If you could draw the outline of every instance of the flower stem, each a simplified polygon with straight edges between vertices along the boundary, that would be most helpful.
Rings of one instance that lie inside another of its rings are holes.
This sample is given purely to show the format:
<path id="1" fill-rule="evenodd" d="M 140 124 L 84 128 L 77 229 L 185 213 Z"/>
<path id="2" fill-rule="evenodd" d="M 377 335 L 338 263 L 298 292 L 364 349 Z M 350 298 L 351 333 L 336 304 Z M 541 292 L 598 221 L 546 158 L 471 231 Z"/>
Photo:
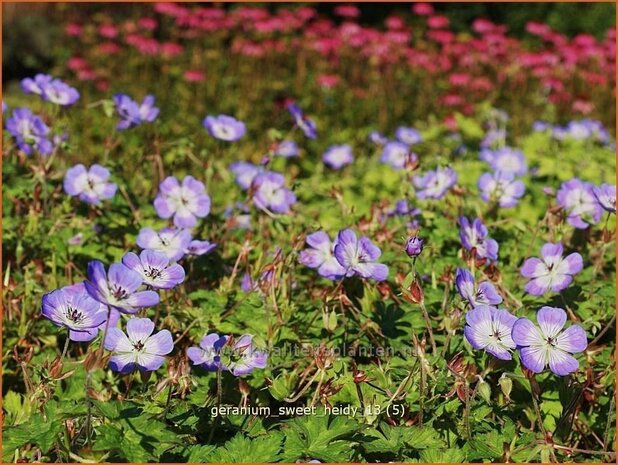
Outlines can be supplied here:
<path id="1" fill-rule="evenodd" d="M 547 432 L 543 424 L 541 413 L 538 401 L 533 384 L 532 379 L 529 380 L 531 395 L 537 418 L 537 422 L 539 426 L 541 432 L 542 432 L 545 443 L 548 444 L 548 439 Z M 557 461 L 552 443 L 552 448 L 549 449 L 551 457 L 553 463 L 557 463 Z"/>
<path id="2" fill-rule="evenodd" d="M 432 347 L 432 351 L 433 355 L 437 355 L 437 348 L 430 319 L 426 308 L 423 302 L 421 300 L 420 305 L 429 335 L 430 343 Z"/>
<path id="3" fill-rule="evenodd" d="M 62 362 L 67 354 L 70 341 L 69 334 L 68 330 L 67 332 L 67 335 L 61 356 L 61 360 Z"/>
<path id="4" fill-rule="evenodd" d="M 108 330 L 110 317 L 111 315 L 111 308 L 112 307 L 108 306 L 107 317 L 102 338 L 100 344 L 98 351 L 99 351 L 99 358 L 103 356 L 104 346 Z"/>

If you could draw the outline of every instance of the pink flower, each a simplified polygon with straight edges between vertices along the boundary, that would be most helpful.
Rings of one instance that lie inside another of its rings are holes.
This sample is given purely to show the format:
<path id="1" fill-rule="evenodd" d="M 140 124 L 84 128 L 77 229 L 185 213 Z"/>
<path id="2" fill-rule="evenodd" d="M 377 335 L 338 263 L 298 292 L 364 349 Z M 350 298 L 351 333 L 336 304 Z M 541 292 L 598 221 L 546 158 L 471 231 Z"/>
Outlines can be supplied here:
<path id="1" fill-rule="evenodd" d="M 450 23 L 449 19 L 447 17 L 440 15 L 436 15 L 434 16 L 430 16 L 427 20 L 428 27 L 432 29 L 441 29 L 448 28 Z"/>
<path id="2" fill-rule="evenodd" d="M 385 21 L 386 27 L 390 30 L 397 30 L 402 29 L 406 26 L 402 18 L 398 16 L 388 16 Z"/>
<path id="3" fill-rule="evenodd" d="M 585 115 L 590 114 L 594 109 L 594 105 L 590 102 L 582 100 L 577 100 L 572 104 L 573 111 L 581 113 Z"/>
<path id="4" fill-rule="evenodd" d="M 158 24 L 157 20 L 153 18 L 147 17 L 143 17 L 145 18 L 140 18 L 137 23 L 138 26 L 143 29 L 151 31 L 155 30 L 157 28 Z"/>
<path id="5" fill-rule="evenodd" d="M 543 38 L 547 37 L 551 33 L 551 29 L 547 24 L 541 23 L 531 21 L 526 24 L 526 31 L 531 34 L 536 35 Z"/>
<path id="6" fill-rule="evenodd" d="M 440 97 L 440 102 L 446 106 L 453 107 L 458 106 L 463 104 L 464 102 L 463 98 L 460 95 L 456 94 L 447 94 Z"/>
<path id="7" fill-rule="evenodd" d="M 168 57 L 172 57 L 180 55 L 184 49 L 182 45 L 176 43 L 170 42 L 166 42 L 161 44 L 160 51 L 163 56 Z"/>
<path id="8" fill-rule="evenodd" d="M 449 76 L 449 82 L 451 85 L 456 87 L 460 86 L 464 86 L 470 82 L 470 75 L 463 73 L 454 73 Z"/>
<path id="9" fill-rule="evenodd" d="M 85 69 L 80 70 L 77 72 L 77 76 L 78 80 L 83 81 L 87 81 L 94 80 L 96 77 L 96 73 L 92 70 L 87 68 Z"/>
<path id="10" fill-rule="evenodd" d="M 334 13 L 339 16 L 349 18 L 357 18 L 360 14 L 360 10 L 356 6 L 352 5 L 339 5 L 334 9 Z"/>
<path id="11" fill-rule="evenodd" d="M 187 70 L 184 74 L 184 79 L 188 82 L 202 82 L 205 78 L 205 73 L 199 70 Z"/>
<path id="12" fill-rule="evenodd" d="M 329 88 L 329 89 L 334 87 L 339 83 L 340 79 L 341 78 L 337 75 L 332 75 L 322 74 L 317 77 L 317 82 L 320 86 L 325 88 Z"/>
<path id="13" fill-rule="evenodd" d="M 431 30 L 427 32 L 427 36 L 429 39 L 442 44 L 448 43 L 453 41 L 456 35 L 452 31 L 446 30 Z"/>
<path id="14" fill-rule="evenodd" d="M 105 80 L 98 80 L 95 85 L 98 91 L 105 92 L 109 90 L 110 86 L 110 85 L 109 81 Z"/>
<path id="15" fill-rule="evenodd" d="M 473 79 L 470 83 L 470 89 L 481 92 L 488 92 L 493 90 L 494 86 L 492 82 L 488 78 L 484 77 L 478 77 Z"/>
<path id="16" fill-rule="evenodd" d="M 592 35 L 586 34 L 579 34 L 573 39 L 573 43 L 579 46 L 584 47 L 591 47 L 597 44 L 596 40 Z"/>
<path id="17" fill-rule="evenodd" d="M 420 16 L 428 16 L 433 14 L 434 10 L 433 6 L 429 3 L 415 3 L 412 7 L 412 12 Z"/>
<path id="18" fill-rule="evenodd" d="M 484 34 L 495 31 L 497 27 L 494 23 L 490 21 L 483 18 L 478 18 L 474 20 L 472 25 L 472 29 L 476 32 L 480 34 Z"/>
<path id="19" fill-rule="evenodd" d="M 179 5 L 175 3 L 169 2 L 164 2 L 160 3 L 155 3 L 154 8 L 155 12 L 169 16 L 176 17 L 180 17 L 185 16 L 189 14 L 189 10 L 186 8 Z"/>
<path id="20" fill-rule="evenodd" d="M 103 24 L 99 26 L 98 31 L 99 35 L 106 38 L 110 39 L 115 38 L 118 34 L 118 30 L 114 25 L 110 24 Z"/>
<path id="21" fill-rule="evenodd" d="M 68 23 L 65 27 L 65 34 L 72 37 L 76 37 L 80 36 L 83 30 L 83 26 L 77 23 Z"/>
<path id="22" fill-rule="evenodd" d="M 88 67 L 88 63 L 85 59 L 80 57 L 74 56 L 69 59 L 67 63 L 67 66 L 70 70 L 75 72 L 84 69 Z"/>
<path id="23" fill-rule="evenodd" d="M 118 53 L 121 51 L 121 47 L 117 44 L 113 42 L 103 42 L 97 47 L 97 51 L 102 54 L 107 55 L 113 55 Z"/>

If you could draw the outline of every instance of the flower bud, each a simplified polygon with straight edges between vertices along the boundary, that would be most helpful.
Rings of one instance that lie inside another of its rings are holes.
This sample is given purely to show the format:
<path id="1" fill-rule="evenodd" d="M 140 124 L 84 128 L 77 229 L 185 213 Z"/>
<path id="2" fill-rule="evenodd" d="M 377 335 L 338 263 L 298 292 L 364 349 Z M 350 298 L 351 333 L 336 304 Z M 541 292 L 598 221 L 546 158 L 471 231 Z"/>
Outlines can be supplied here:
<path id="1" fill-rule="evenodd" d="M 487 404 L 491 404 L 491 388 L 488 383 L 484 381 L 481 377 L 479 377 L 479 381 L 477 387 L 477 391 L 479 395 Z"/>
<path id="2" fill-rule="evenodd" d="M 363 383 L 367 380 L 367 376 L 366 372 L 359 370 L 354 370 L 353 375 L 353 379 L 354 383 L 359 384 Z"/>
<path id="3" fill-rule="evenodd" d="M 404 291 L 403 295 L 405 299 L 411 303 L 418 304 L 424 302 L 424 294 L 421 286 L 418 280 L 415 279 L 410 285 L 408 289 Z"/>
<path id="4" fill-rule="evenodd" d="M 409 238 L 406 243 L 405 247 L 405 251 L 409 257 L 418 257 L 421 253 L 423 249 L 424 244 L 424 240 L 415 235 Z"/>
<path id="5" fill-rule="evenodd" d="M 243 396 L 244 397 L 248 396 L 250 393 L 251 389 L 249 385 L 244 379 L 240 378 L 239 379 L 239 390 Z"/>
<path id="6" fill-rule="evenodd" d="M 513 385 L 513 381 L 505 374 L 501 374 L 503 375 L 500 377 L 498 382 L 502 391 L 502 392 L 507 399 L 510 399 L 510 394 L 512 390 Z"/>

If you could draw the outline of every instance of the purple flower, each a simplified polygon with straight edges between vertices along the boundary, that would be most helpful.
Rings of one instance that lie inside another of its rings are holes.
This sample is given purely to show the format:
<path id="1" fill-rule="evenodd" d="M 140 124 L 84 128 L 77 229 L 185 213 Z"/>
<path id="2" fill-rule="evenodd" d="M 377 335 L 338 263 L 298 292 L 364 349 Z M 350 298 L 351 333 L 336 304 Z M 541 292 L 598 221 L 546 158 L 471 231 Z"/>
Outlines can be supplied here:
<path id="1" fill-rule="evenodd" d="M 554 127 L 549 123 L 544 121 L 538 120 L 534 122 L 533 121 L 532 130 L 536 132 L 544 132 L 552 129 Z"/>
<path id="2" fill-rule="evenodd" d="M 310 247 L 300 252 L 299 261 L 306 266 L 313 268 L 317 268 L 319 275 L 332 280 L 338 279 L 346 274 L 346 270 L 339 263 L 334 255 L 334 250 L 336 243 L 332 243 L 327 233 L 323 231 L 318 231 L 307 236 L 306 243 Z"/>
<path id="3" fill-rule="evenodd" d="M 234 376 L 240 376 L 248 374 L 257 368 L 265 368 L 267 364 L 267 353 L 256 349 L 252 342 L 253 335 L 243 335 L 238 339 L 230 349 L 230 353 L 228 357 L 224 357 L 223 362 L 226 367 L 231 371 Z"/>
<path id="4" fill-rule="evenodd" d="M 334 145 L 327 149 L 324 153 L 322 157 L 323 162 L 328 166 L 333 169 L 338 170 L 347 165 L 352 163 L 354 159 L 351 146 L 347 144 L 340 145 Z"/>
<path id="5" fill-rule="evenodd" d="M 19 149 L 27 155 L 33 154 L 33 148 L 37 150 L 41 155 L 48 155 L 52 152 L 54 147 L 52 142 L 48 139 L 50 130 L 40 117 L 33 114 L 28 108 L 17 108 L 13 111 L 13 115 L 6 121 L 6 129 L 13 137 Z"/>
<path id="6" fill-rule="evenodd" d="M 72 245 L 78 245 L 82 244 L 83 240 L 83 234 L 81 233 L 79 233 L 67 239 L 67 244 Z"/>
<path id="7" fill-rule="evenodd" d="M 110 199 L 115 195 L 117 189 L 117 185 L 107 181 L 110 176 L 109 170 L 100 165 L 96 164 L 87 169 L 83 164 L 78 164 L 67 170 L 64 179 L 64 189 L 67 194 L 71 196 L 79 196 L 80 200 L 92 205 L 99 205 L 101 200 Z"/>
<path id="8" fill-rule="evenodd" d="M 431 198 L 438 199 L 442 198 L 446 193 L 457 181 L 457 174 L 452 168 L 448 167 L 444 168 L 440 167 L 435 170 L 427 172 L 424 176 L 415 176 L 413 179 L 413 183 L 417 190 L 417 197 L 421 199 Z"/>
<path id="9" fill-rule="evenodd" d="M 213 250 L 218 245 L 205 240 L 192 240 L 187 248 L 185 252 L 187 255 L 198 256 L 207 254 Z"/>
<path id="10" fill-rule="evenodd" d="M 305 136 L 311 139 L 315 139 L 317 136 L 317 129 L 314 121 L 311 119 L 304 116 L 302 111 L 298 105 L 294 103 L 290 103 L 287 107 L 288 110 L 294 119 L 296 125 L 301 129 Z"/>
<path id="11" fill-rule="evenodd" d="M 377 145 L 384 145 L 388 143 L 388 139 L 381 134 L 380 132 L 376 131 L 372 131 L 369 135 L 368 137 L 369 141 Z"/>
<path id="12" fill-rule="evenodd" d="M 105 318 L 98 327 L 93 328 L 82 331 L 70 331 L 70 339 L 74 341 L 85 342 L 93 340 L 99 332 L 103 333 L 106 326 L 110 327 L 116 327 L 120 320 L 120 312 L 114 308 L 108 308 L 104 303 L 97 302 L 101 311 L 105 312 Z M 70 285 L 61 289 L 70 295 L 75 296 L 84 295 L 91 299 L 83 282 Z M 107 319 L 108 310 L 109 312 L 109 323 Z"/>
<path id="13" fill-rule="evenodd" d="M 154 106 L 155 98 L 151 95 L 147 95 L 144 99 L 141 105 L 125 94 L 116 94 L 113 98 L 116 110 L 121 119 L 117 126 L 117 130 L 123 130 L 140 125 L 145 122 L 151 122 L 155 120 L 160 110 Z"/>
<path id="14" fill-rule="evenodd" d="M 406 199 L 401 199 L 396 202 L 394 208 L 388 212 L 388 216 L 407 216 L 405 215 L 415 216 L 419 215 L 422 211 L 420 209 L 411 207 Z"/>
<path id="15" fill-rule="evenodd" d="M 481 283 L 476 288 L 475 280 L 472 274 L 467 269 L 457 268 L 455 284 L 460 296 L 468 302 L 473 308 L 482 305 L 487 305 L 491 306 L 500 304 L 503 300 L 501 296 L 496 291 L 492 283 L 486 281 Z"/>
<path id="16" fill-rule="evenodd" d="M 42 98 L 46 101 L 62 106 L 71 106 L 79 100 L 80 96 L 78 91 L 64 82 L 58 79 L 55 79 L 50 82 L 43 85 L 42 90 Z"/>
<path id="17" fill-rule="evenodd" d="M 277 144 L 276 149 L 275 147 L 274 153 L 276 156 L 280 156 L 286 158 L 290 158 L 298 156 L 299 152 L 299 148 L 295 142 L 291 140 L 283 140 Z"/>
<path id="18" fill-rule="evenodd" d="M 465 217 L 459 217 L 460 230 L 459 235 L 463 247 L 469 251 L 475 250 L 476 256 L 481 259 L 485 258 L 491 261 L 497 260 L 499 247 L 496 241 L 488 237 L 488 230 L 481 220 L 477 218 L 472 223 Z"/>
<path id="19" fill-rule="evenodd" d="M 495 150 L 489 149 L 481 150 L 480 158 L 490 164 L 494 171 L 504 174 L 511 174 L 514 176 L 524 176 L 527 172 L 527 166 L 524 154 L 519 150 L 509 147 L 503 147 Z"/>
<path id="20" fill-rule="evenodd" d="M 234 174 L 236 183 L 244 190 L 248 190 L 257 175 L 265 171 L 263 167 L 255 165 L 248 162 L 240 161 L 238 162 L 232 163 L 229 167 Z"/>
<path id="21" fill-rule="evenodd" d="M 408 162 L 415 162 L 417 159 L 416 155 L 410 151 L 409 147 L 404 143 L 395 141 L 386 143 L 383 147 L 380 160 L 381 162 L 389 165 L 395 169 L 403 169 Z"/>
<path id="22" fill-rule="evenodd" d="M 113 98 L 116 110 L 121 119 L 121 120 L 117 125 L 117 130 L 121 130 L 140 125 L 141 121 L 139 109 L 139 105 L 127 95 L 123 94 L 116 94 Z"/>
<path id="23" fill-rule="evenodd" d="M 243 277 L 241 281 L 241 288 L 243 292 L 248 293 L 253 291 L 257 289 L 258 286 L 256 282 L 252 279 L 250 274 L 247 271 L 243 276 Z"/>
<path id="24" fill-rule="evenodd" d="M 139 256 L 133 252 L 129 252 L 124 255 L 121 262 L 128 268 L 140 274 L 144 284 L 157 289 L 171 289 L 185 280 L 185 272 L 183 267 L 176 263 L 170 264 L 169 258 L 163 253 L 148 249 L 142 251 Z"/>
<path id="25" fill-rule="evenodd" d="M 94 333 L 90 339 L 94 338 L 98 332 L 97 328 L 107 320 L 107 309 L 98 302 L 85 293 L 80 293 L 68 292 L 64 289 L 58 289 L 44 295 L 42 299 L 42 315 L 57 325 L 69 329 L 69 339 L 76 341 L 84 340 L 80 337 L 80 333 L 85 333 L 87 337 Z"/>
<path id="26" fill-rule="evenodd" d="M 567 222 L 576 228 L 581 229 L 586 229 L 592 224 L 596 224 L 600 219 L 602 215 L 602 209 L 594 195 L 593 185 L 575 178 L 563 183 L 557 193 L 557 204 L 565 210 L 567 214 Z"/>
<path id="27" fill-rule="evenodd" d="M 284 185 L 285 180 L 282 174 L 271 172 L 266 172 L 260 174 L 255 177 L 252 183 L 252 189 L 254 190 L 253 197 L 254 204 L 259 208 L 269 210 L 276 213 L 280 213 L 284 214 L 289 212 L 291 205 L 296 202 L 296 196 L 288 189 Z"/>
<path id="28" fill-rule="evenodd" d="M 409 145 L 420 143 L 422 141 L 422 137 L 419 131 L 413 128 L 409 127 L 404 127 L 402 126 L 396 129 L 395 135 L 398 140 L 403 143 Z"/>
<path id="29" fill-rule="evenodd" d="M 405 246 L 405 250 L 406 254 L 410 257 L 418 257 L 422 252 L 424 245 L 425 240 L 415 235 L 407 239 Z"/>
<path id="30" fill-rule="evenodd" d="M 171 333 L 167 330 L 163 330 L 153 335 L 154 324 L 149 318 L 130 318 L 126 326 L 126 334 L 118 328 L 111 328 L 105 342 L 105 348 L 113 353 L 109 363 L 111 370 L 122 373 L 130 373 L 137 368 L 141 371 L 154 371 L 161 367 L 165 360 L 164 356 L 170 353 L 174 347 Z"/>
<path id="31" fill-rule="evenodd" d="M 478 179 L 478 186 L 481 192 L 481 198 L 486 202 L 493 200 L 497 202 L 500 207 L 505 208 L 514 207 L 525 192 L 525 186 L 523 182 L 519 180 L 515 180 L 513 174 L 500 172 L 491 173 L 485 173 Z"/>
<path id="32" fill-rule="evenodd" d="M 580 141 L 590 139 L 603 143 L 608 143 L 610 138 L 609 134 L 600 121 L 588 119 L 581 119 L 583 120 L 569 122 L 565 127 L 556 127 L 554 131 L 554 137 L 558 139 L 564 139 L 568 138 Z"/>
<path id="33" fill-rule="evenodd" d="M 44 88 L 54 79 L 53 76 L 46 74 L 38 73 L 32 78 L 25 78 L 21 80 L 20 84 L 23 92 L 27 94 L 34 94 L 42 96 Z"/>
<path id="34" fill-rule="evenodd" d="M 159 192 L 154 201 L 155 208 L 160 218 L 167 219 L 173 216 L 174 225 L 180 228 L 190 228 L 196 225 L 197 221 L 197 217 L 201 218 L 205 217 L 209 214 L 211 203 L 210 198 L 205 192 L 205 188 L 203 183 L 197 180 L 192 176 L 186 176 L 180 185 L 175 177 L 170 176 L 160 183 Z"/>
<path id="35" fill-rule="evenodd" d="M 231 228 L 247 229 L 251 229 L 251 219 L 250 210 L 249 206 L 241 202 L 236 202 L 234 206 L 227 207 L 224 212 L 224 217 L 228 222 Z"/>
<path id="36" fill-rule="evenodd" d="M 154 106 L 155 102 L 155 97 L 152 95 L 147 95 L 139 106 L 139 116 L 142 122 L 153 122 L 159 114 L 159 108 Z"/>
<path id="37" fill-rule="evenodd" d="M 567 316 L 563 309 L 545 306 L 540 308 L 536 316 L 538 328 L 528 318 L 519 318 L 513 326 L 512 337 L 519 351 L 522 364 L 534 373 L 541 373 L 548 364 L 552 372 L 557 375 L 564 376 L 577 370 L 579 363 L 571 354 L 582 352 L 587 348 L 587 339 L 585 331 L 579 325 L 572 325 L 562 332 Z"/>
<path id="38" fill-rule="evenodd" d="M 244 123 L 230 116 L 224 115 L 219 115 L 217 116 L 208 116 L 203 120 L 203 125 L 207 130 L 210 135 L 216 139 L 228 142 L 236 141 L 243 137 L 246 131 L 246 128 Z"/>
<path id="39" fill-rule="evenodd" d="M 179 261 L 184 255 L 186 250 L 191 242 L 192 238 L 191 234 L 188 230 L 180 229 L 164 228 L 157 232 L 150 228 L 141 229 L 136 241 L 138 246 L 144 249 L 148 249 L 158 251 L 163 253 L 172 261 Z"/>
<path id="40" fill-rule="evenodd" d="M 229 338 L 228 336 L 220 336 L 215 333 L 204 335 L 198 347 L 191 347 L 187 349 L 187 355 L 194 365 L 199 367 L 208 371 L 217 371 L 220 366 L 223 371 L 227 370 L 227 368 L 221 364 L 221 359 L 220 352 L 227 342 Z"/>
<path id="41" fill-rule="evenodd" d="M 88 263 L 87 280 L 83 283 L 89 295 L 97 301 L 110 306 L 125 314 L 133 314 L 138 312 L 140 308 L 153 306 L 159 304 L 159 295 L 152 290 L 138 291 L 143 282 L 142 275 L 117 262 L 111 265 L 107 274 L 102 262 L 95 260 Z"/>
<path id="42" fill-rule="evenodd" d="M 593 193 L 599 204 L 603 209 L 611 213 L 616 213 L 616 186 L 604 183 L 600 186 L 593 187 Z"/>
<path id="43" fill-rule="evenodd" d="M 358 275 L 364 278 L 370 278 L 379 281 L 386 280 L 388 275 L 388 266 L 375 262 L 381 256 L 381 250 L 371 242 L 369 238 L 363 237 L 358 240 L 355 233 L 350 229 L 345 229 L 339 232 L 334 250 L 334 254 L 338 262 L 346 271 L 346 276 Z"/>
<path id="44" fill-rule="evenodd" d="M 483 139 L 480 143 L 480 148 L 488 148 L 494 146 L 496 142 L 500 142 L 506 140 L 506 130 L 503 128 L 494 128 L 488 130 L 485 135 Z"/>
<path id="45" fill-rule="evenodd" d="M 511 336 L 511 331 L 518 318 L 503 309 L 498 309 L 485 305 L 481 305 L 469 310 L 466 314 L 466 325 L 464 328 L 464 334 L 467 341 L 471 344 L 474 349 L 483 350 L 502 360 L 511 360 L 512 356 L 510 350 L 515 349 L 516 345 Z"/>
<path id="46" fill-rule="evenodd" d="M 578 253 L 573 253 L 563 258 L 563 247 L 561 243 L 547 243 L 541 247 L 541 259 L 535 257 L 529 258 L 524 262 L 521 271 L 522 276 L 530 278 L 530 280 L 525 287 L 526 292 L 536 296 L 544 295 L 550 289 L 554 292 L 559 292 L 568 287 L 572 280 L 573 276 L 582 270 L 583 266 L 583 261 L 582 256 Z"/>
<path id="47" fill-rule="evenodd" d="M 2 114 L 4 114 L 8 108 L 7 104 L 3 101 L 2 102 Z"/>

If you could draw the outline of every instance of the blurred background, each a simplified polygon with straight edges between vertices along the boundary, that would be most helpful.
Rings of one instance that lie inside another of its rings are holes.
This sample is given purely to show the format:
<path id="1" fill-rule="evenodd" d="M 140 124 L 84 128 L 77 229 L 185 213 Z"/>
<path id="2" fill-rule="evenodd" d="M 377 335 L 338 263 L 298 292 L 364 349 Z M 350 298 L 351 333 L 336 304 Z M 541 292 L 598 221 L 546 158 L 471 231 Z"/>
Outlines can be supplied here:
<path id="1" fill-rule="evenodd" d="M 5 2 L 1 5 L 3 9 L 3 82 L 22 78 L 42 69 L 48 69 L 54 65 L 53 44 L 60 40 L 66 20 L 83 22 L 102 13 L 119 21 L 132 17 L 143 11 L 143 5 L 139 3 L 118 4 L 98 3 L 79 4 L 67 3 L 32 3 L 24 4 Z M 524 37 L 526 24 L 530 21 L 543 22 L 556 31 L 570 37 L 582 33 L 590 34 L 600 39 L 607 29 L 615 26 L 616 5 L 612 3 L 588 3 L 541 2 L 525 4 L 523 9 L 522 4 L 486 3 L 432 3 L 436 12 L 449 18 L 451 31 L 458 32 L 469 30 L 473 19 L 480 17 L 507 26 L 509 35 Z M 355 4 L 360 10 L 359 22 L 366 25 L 375 26 L 382 24 L 387 17 L 393 14 L 412 17 L 409 3 L 386 3 Z M 252 3 L 251 6 L 267 8 L 272 11 L 290 6 L 310 5 L 320 13 L 329 16 L 336 22 L 341 19 L 333 13 L 338 3 L 296 3 L 288 5 L 284 3 Z M 212 5 L 226 9 L 235 8 L 236 3 L 214 3 Z"/>

